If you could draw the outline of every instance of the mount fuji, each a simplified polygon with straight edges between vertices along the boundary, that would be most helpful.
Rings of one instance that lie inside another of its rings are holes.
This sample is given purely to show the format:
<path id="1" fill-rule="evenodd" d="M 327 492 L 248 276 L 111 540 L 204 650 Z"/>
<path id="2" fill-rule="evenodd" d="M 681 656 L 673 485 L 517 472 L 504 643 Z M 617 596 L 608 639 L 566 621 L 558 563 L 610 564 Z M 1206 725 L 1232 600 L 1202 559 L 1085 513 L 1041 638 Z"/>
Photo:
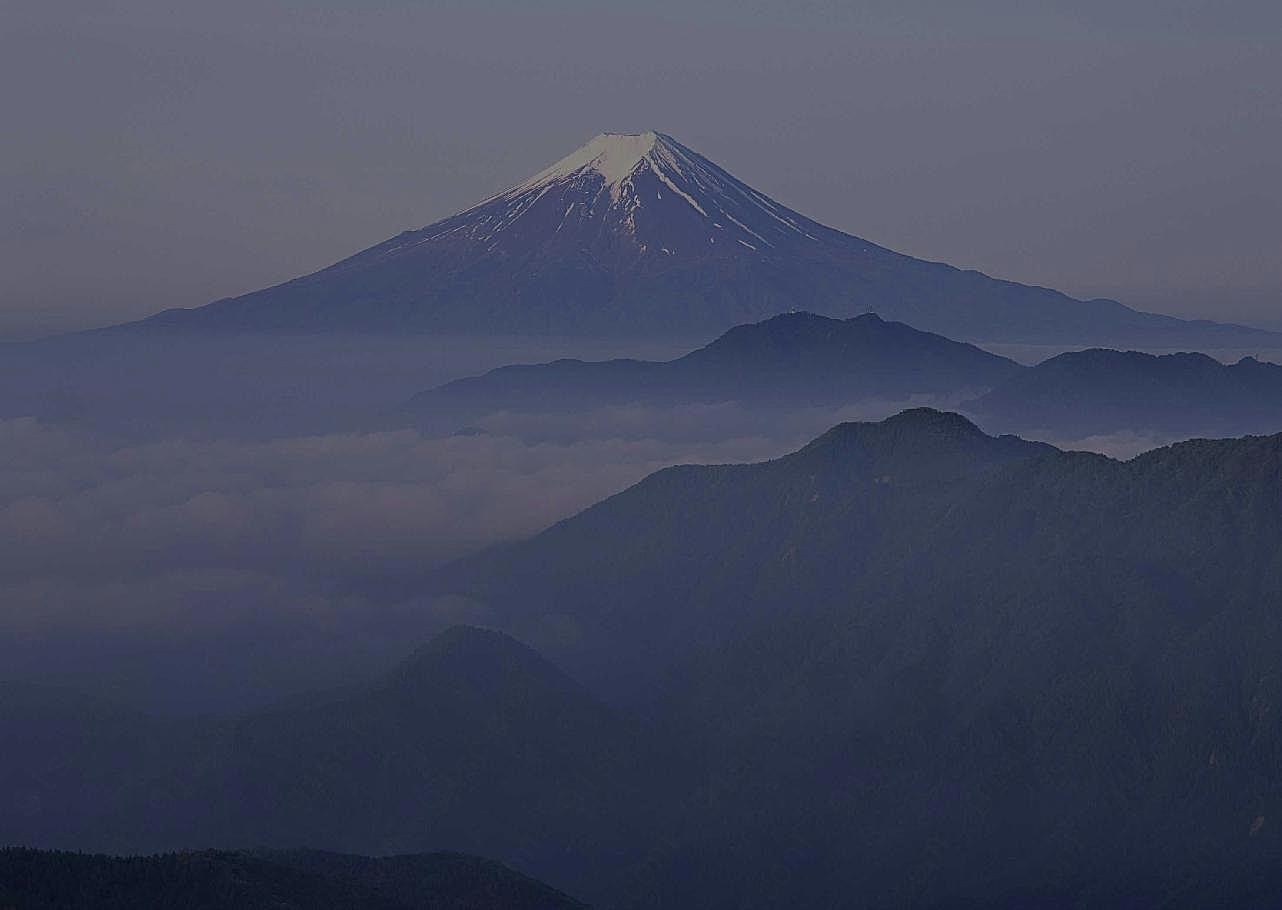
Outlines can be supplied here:
<path id="1" fill-rule="evenodd" d="M 1237 326 L 1183 320 L 1136 311 L 1112 300 L 1080 301 L 1059 293 L 907 256 L 815 222 L 766 196 L 668 135 L 649 131 L 641 134 L 602 134 L 547 169 L 459 214 L 400 235 L 310 275 L 200 308 L 169 310 L 134 325 L 197 330 L 314 332 L 339 331 L 690 337 L 797 309 L 842 318 L 872 311 L 915 327 L 969 340 L 1067 344 L 1172 344 L 1258 342 L 1277 336 Z"/>

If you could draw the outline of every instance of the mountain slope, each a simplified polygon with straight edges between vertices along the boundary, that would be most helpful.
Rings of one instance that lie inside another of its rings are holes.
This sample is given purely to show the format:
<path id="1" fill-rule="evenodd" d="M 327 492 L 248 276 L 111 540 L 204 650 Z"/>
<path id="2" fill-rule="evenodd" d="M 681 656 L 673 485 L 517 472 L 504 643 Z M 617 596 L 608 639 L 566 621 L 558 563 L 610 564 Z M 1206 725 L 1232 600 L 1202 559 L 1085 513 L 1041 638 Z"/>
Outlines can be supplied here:
<path id="1" fill-rule="evenodd" d="M 540 882 L 518 873 L 495 861 L 457 853 L 414 854 L 380 857 L 336 854 L 313 850 L 288 850 L 284 851 L 257 851 L 256 855 L 273 863 L 334 878 L 353 880 L 404 906 L 446 910 L 489 910 L 584 910 L 587 906 Z"/>
<path id="2" fill-rule="evenodd" d="M 588 684 L 584 689 L 529 648 L 499 633 L 462 628 L 441 635 L 378 684 L 345 696 L 243 718 L 214 754 L 219 788 L 160 803 L 204 823 L 205 843 L 321 841 L 376 851 L 442 843 L 511 860 L 544 880 L 612 907 L 774 908 L 784 906 L 953 907 L 1274 907 L 1282 893 L 1282 594 L 1282 436 L 1183 442 L 1125 462 L 984 433 L 959 415 L 918 408 L 882 422 L 841 424 L 790 456 L 760 464 L 669 468 L 529 540 L 496 548 L 435 573 L 433 592 L 466 595 Z M 48 764 L 94 763 L 91 739 L 72 751 L 53 741 Z"/>
<path id="3" fill-rule="evenodd" d="M 800 308 L 839 318 L 871 311 L 955 338 L 1028 342 L 1175 343 L 1180 339 L 1270 338 L 1268 333 L 1141 313 L 1107 300 L 1077 301 L 1050 289 L 1026 286 L 900 254 L 819 224 L 775 202 L 669 136 L 650 132 L 635 135 L 603 134 L 542 173 L 459 214 L 398 236 L 313 274 L 277 286 L 192 310 L 168 310 L 138 325 L 208 331 L 340 331 L 695 336 Z"/>
<path id="4" fill-rule="evenodd" d="M 702 778 L 672 841 L 651 854 L 637 907 L 685 901 L 711 907 L 835 906 L 858 894 L 867 906 L 1192 906 L 1219 892 L 1233 905 L 1267 907 L 1281 892 L 1282 736 L 1273 714 L 1282 701 L 1276 654 L 1282 643 L 1282 436 L 1183 443 L 1127 462 L 987 436 L 957 416 L 920 410 L 877 425 L 844 425 L 792 456 L 762 465 L 678 468 L 664 472 L 529 541 L 464 562 L 442 576 L 442 589 L 468 593 L 535 639 L 552 609 L 561 636 L 542 639 L 542 646 L 612 697 L 652 701 L 703 759 Z"/>
<path id="5" fill-rule="evenodd" d="M 991 391 L 965 406 L 994 426 L 1027 429 L 1051 427 L 1080 434 L 1151 430 L 1188 434 L 1227 435 L 1282 431 L 1282 366 L 1247 357 L 1229 366 L 1201 354 L 1188 353 L 1157 356 L 1142 353 L 1098 349 L 1064 354 L 1013 375 Z"/>
<path id="6" fill-rule="evenodd" d="M 636 403 L 671 405 L 693 402 L 737 401 L 783 406 L 850 403 L 866 399 L 902 400 L 914 395 L 954 395 L 968 389 L 990 388 L 1022 370 L 1014 361 L 870 314 L 841 321 L 806 313 L 793 313 L 733 328 L 708 345 L 670 362 L 624 360 L 597 362 L 562 360 L 545 364 L 503 367 L 477 377 L 458 380 L 415 397 L 408 405 L 412 412 L 428 416 L 468 417 L 502 410 L 549 411 L 573 410 L 596 405 Z"/>
<path id="7" fill-rule="evenodd" d="M 608 706 L 528 647 L 499 632 L 460 626 L 439 633 L 381 680 L 350 692 L 332 693 L 236 718 L 157 719 L 62 690 L 0 685 L 0 843 L 141 853 L 194 845 L 254 845 L 283 849 L 301 846 L 379 854 L 448 850 L 499 857 L 559 884 L 575 883 L 578 893 L 591 894 L 655 839 L 676 798 L 677 755 L 648 739 L 645 724 Z M 312 870 L 331 862 L 271 853 L 266 859 Z"/>
<path id="8" fill-rule="evenodd" d="M 18 849 L 0 850 L 0 906 L 19 910 L 107 910 L 146 907 L 156 910 L 409 910 L 573 910 L 586 905 L 494 862 L 458 854 L 434 854 L 378 858 L 359 857 L 299 850 L 279 853 L 211 851 L 128 858 Z"/>
<path id="9" fill-rule="evenodd" d="M 620 699 L 652 700 L 693 655 L 728 642 L 766 617 L 804 605 L 811 597 L 839 595 L 863 567 L 873 572 L 884 559 L 883 548 L 905 543 L 890 531 L 908 520 L 896 511 L 909 506 L 914 523 L 947 506 L 947 496 L 968 478 L 1055 449 L 1012 437 L 990 438 L 958 415 L 917 408 L 879 423 L 843 423 L 793 455 L 762 464 L 670 467 L 524 543 L 494 548 L 437 573 L 437 590 L 472 597 L 495 608 L 497 617 L 596 690 Z M 802 579 L 819 590 L 797 586 Z"/>
<path id="10" fill-rule="evenodd" d="M 646 778 L 662 767 L 631 721 L 603 704 L 530 649 L 501 633 L 457 626 L 438 635 L 378 685 L 346 697 L 252 715 L 239 722 L 226 758 L 226 816 L 218 827 L 223 841 L 284 846 L 302 843 L 334 849 L 381 853 L 449 849 L 502 857 L 554 881 L 591 879 L 594 869 L 615 863 L 651 831 L 658 800 L 644 789 Z"/>
<path id="11" fill-rule="evenodd" d="M 156 718 L 62 688 L 5 683 L 0 684 L 0 829 L 0 844 L 26 843 L 69 848 L 84 848 L 110 844 L 113 849 L 132 851 L 203 840 L 207 823 L 187 810 L 192 803 L 207 797 L 225 732 L 217 722 Z"/>

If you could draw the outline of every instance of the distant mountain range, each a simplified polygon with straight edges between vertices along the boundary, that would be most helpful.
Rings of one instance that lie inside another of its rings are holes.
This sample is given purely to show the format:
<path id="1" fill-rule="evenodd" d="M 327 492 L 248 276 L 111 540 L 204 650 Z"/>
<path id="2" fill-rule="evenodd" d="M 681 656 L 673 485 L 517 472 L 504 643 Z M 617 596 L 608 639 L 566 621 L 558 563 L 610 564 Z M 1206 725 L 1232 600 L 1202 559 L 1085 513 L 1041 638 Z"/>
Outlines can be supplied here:
<path id="1" fill-rule="evenodd" d="M 10 910 L 309 910 L 585 910 L 586 905 L 490 860 L 448 853 L 374 858 L 309 851 L 204 851 L 141 857 L 115 857 L 11 848 L 0 850 L 0 906 Z"/>
<path id="2" fill-rule="evenodd" d="M 503 367 L 419 394 L 408 403 L 407 412 L 420 427 L 453 432 L 470 421 L 499 412 L 544 414 L 588 411 L 601 406 L 639 404 L 657 407 L 713 402 L 737 402 L 766 409 L 838 406 L 874 401 L 907 401 L 916 395 L 933 402 L 951 401 L 989 428 L 1064 439 L 1128 431 L 1176 437 L 1266 434 L 1282 431 L 1282 366 L 1247 357 L 1230 366 L 1195 352 L 1157 356 L 1137 352 L 1096 349 L 1064 354 L 1029 368 L 986 351 L 871 314 L 841 320 L 795 312 L 736 327 L 708 345 L 669 362 L 622 360 L 590 362 L 571 360 Z"/>
<path id="3" fill-rule="evenodd" d="M 1229 366 L 1200 353 L 1185 353 L 1157 356 L 1138 352 L 1095 349 L 1064 354 L 1013 374 L 985 395 L 966 405 L 967 410 L 979 416 L 987 425 L 1028 431 L 1051 428 L 1058 432 L 1083 434 L 1149 430 L 1177 434 L 1234 435 L 1282 431 L 1282 366 L 1246 357 Z"/>
<path id="4" fill-rule="evenodd" d="M 1282 344 L 1282 337 L 1249 328 L 1141 313 L 1112 300 L 1076 300 L 1054 290 L 1024 285 L 901 254 L 815 222 L 764 195 L 668 135 L 650 133 L 601 135 L 541 173 L 459 214 L 393 238 L 319 271 L 264 290 L 188 310 L 170 310 L 133 325 L 132 330 L 169 328 L 205 332 L 407 332 L 696 337 L 798 308 L 840 318 L 871 312 L 960 339 L 1016 342 L 1220 346 L 1247 343 Z"/>
<path id="5" fill-rule="evenodd" d="M 296 843 L 367 852 L 457 849 L 497 857 L 601 906 L 747 908 L 791 906 L 1038 907 L 1276 906 L 1282 898 L 1282 678 L 1274 671 L 1282 641 L 1282 435 L 1181 443 L 1123 462 L 983 432 L 958 414 L 916 408 L 879 423 L 842 423 L 794 454 L 765 464 L 671 467 L 526 541 L 496 547 L 436 572 L 420 595 L 464 597 L 513 636 L 463 627 L 444 633 L 383 680 L 363 689 L 225 722 L 160 722 L 80 702 L 0 688 L 0 720 L 11 735 L 0 755 L 0 837 L 12 841 L 50 832 L 85 842 L 149 836 L 213 843 Z"/>
<path id="6" fill-rule="evenodd" d="M 591 362 L 567 359 L 543 364 L 502 367 L 480 376 L 458 380 L 419 395 L 408 404 L 410 412 L 425 418 L 460 420 L 498 411 L 559 412 L 605 405 L 641 403 L 663 407 L 694 402 L 738 401 L 773 406 L 840 405 L 867 399 L 905 400 L 913 395 L 952 396 L 989 389 L 1022 371 L 1015 361 L 871 314 L 840 320 L 798 312 L 731 329 L 710 344 L 669 362 L 626 360 Z"/>

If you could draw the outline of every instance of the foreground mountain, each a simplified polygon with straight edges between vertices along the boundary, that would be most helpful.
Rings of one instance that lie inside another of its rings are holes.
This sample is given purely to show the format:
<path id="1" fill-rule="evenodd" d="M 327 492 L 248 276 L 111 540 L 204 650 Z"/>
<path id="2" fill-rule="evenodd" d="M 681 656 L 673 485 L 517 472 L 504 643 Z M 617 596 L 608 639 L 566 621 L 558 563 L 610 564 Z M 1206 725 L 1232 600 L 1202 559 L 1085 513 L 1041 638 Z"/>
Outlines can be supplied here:
<path id="1" fill-rule="evenodd" d="M 988 425 L 1029 430 L 1048 428 L 1083 435 L 1131 430 L 1176 434 L 1231 435 L 1282 432 L 1282 366 L 1246 357 L 1229 366 L 1202 354 L 1186 353 L 1157 356 L 1137 352 L 1096 349 L 1059 355 L 1027 370 L 1018 371 L 981 398 L 967 404 L 967 409 L 982 417 Z"/>
<path id="2" fill-rule="evenodd" d="M 443 631 L 384 678 L 364 688 L 321 696 L 237 718 L 172 720 L 155 718 L 65 691 L 13 685 L 0 686 L 0 843 L 146 853 L 187 845 L 250 844 L 281 848 L 302 844 L 333 850 L 381 854 L 457 850 L 498 857 L 560 884 L 580 883 L 588 894 L 657 838 L 663 807 L 681 794 L 667 789 L 675 760 L 634 719 L 607 706 L 535 652 L 501 633 L 460 626 Z"/>
<path id="3" fill-rule="evenodd" d="M 373 858 L 307 851 L 245 852 L 212 851 L 125 858 L 11 848 L 0 850 L 0 907 L 13 910 L 197 910 L 576 910 L 586 905 L 494 862 L 460 854 L 434 854 Z"/>
<path id="4" fill-rule="evenodd" d="M 763 464 L 672 467 L 523 543 L 498 547 L 444 569 L 435 582 L 441 592 L 463 595 L 490 606 L 518 636 L 550 654 L 596 690 L 625 701 L 657 700 L 683 667 L 710 649 L 726 646 L 777 610 L 806 611 L 819 592 L 843 598 L 862 567 L 877 574 L 891 556 L 878 550 L 883 545 L 909 546 L 951 504 L 946 497 L 966 487 L 967 481 L 1009 463 L 1056 451 L 1048 446 L 1011 437 L 988 437 L 959 415 L 918 408 L 879 423 L 851 423 L 838 426 L 793 455 Z"/>
<path id="5" fill-rule="evenodd" d="M 1254 330 L 1141 313 L 1109 300 L 1078 301 L 1056 291 L 994 279 L 977 272 L 913 258 L 819 224 L 775 202 L 669 136 L 651 132 L 633 135 L 604 134 L 537 175 L 457 215 L 386 241 L 320 271 L 267 289 L 192 310 L 169 310 L 139 324 L 144 327 L 216 331 L 493 333 L 695 337 L 799 308 L 841 318 L 870 311 L 957 338 L 1052 343 L 1230 344 L 1246 336 L 1257 340 L 1275 337 Z"/>
<path id="6" fill-rule="evenodd" d="M 840 906 L 857 894 L 865 906 L 1273 906 L 1282 894 L 1282 730 L 1274 715 L 1282 701 L 1277 655 L 1282 642 L 1282 436 L 1184 443 L 1125 462 L 985 435 L 957 416 L 918 410 L 878 424 L 844 425 L 792 456 L 761 465 L 671 468 L 531 540 L 467 561 L 442 577 L 442 588 L 475 597 L 597 689 L 618 700 L 657 706 L 706 763 L 671 840 L 648 859 L 644 907 L 680 902 L 719 907 Z"/>
<path id="7" fill-rule="evenodd" d="M 41 800 L 44 785 L 62 787 L 60 818 L 155 819 L 160 809 L 186 820 L 185 843 L 307 843 L 360 852 L 460 849 L 509 861 L 553 885 L 607 907 L 1275 907 L 1282 898 L 1282 594 L 1282 436 L 1184 442 L 1125 462 L 984 433 L 959 415 L 917 408 L 882 422 L 841 424 L 792 455 L 761 464 L 669 468 L 529 540 L 496 548 L 435 573 L 424 595 L 456 595 L 539 651 L 500 633 L 464 628 L 442 634 L 387 678 L 367 688 L 216 725 L 195 757 L 173 763 L 162 748 L 137 754 L 157 767 L 127 770 L 141 785 L 103 815 L 86 808 L 114 779 L 104 771 L 79 790 L 64 783 L 111 751 L 93 747 L 124 723 L 98 723 L 81 740 L 45 736 L 46 763 L 27 762 L 25 788 L 0 787 L 0 798 Z M 5 740 L 38 740 L 40 713 L 15 714 Z M 14 820 L 2 814 L 0 838 L 13 841 Z M 174 734 L 136 726 L 155 742 Z"/>
<path id="8" fill-rule="evenodd" d="M 217 764 L 226 731 L 221 723 L 153 717 L 103 700 L 58 688 L 3 682 L 0 686 L 0 836 L 0 846 L 23 843 L 72 849 L 109 849 L 126 852 L 208 842 L 207 822 L 189 811 L 192 804 L 210 798 L 212 766 Z"/>
<path id="9" fill-rule="evenodd" d="M 419 395 L 408 404 L 411 412 L 424 417 L 463 419 L 497 411 L 556 412 L 612 404 L 680 405 L 685 403 L 734 401 L 779 407 L 847 404 L 867 399 L 904 400 L 914 395 L 955 396 L 968 390 L 988 389 L 1022 371 L 1013 360 L 870 314 L 843 320 L 796 312 L 732 329 L 708 345 L 670 362 L 618 360 L 595 362 L 560 360 L 551 363 L 503 367 L 480 376 L 458 380 Z"/>

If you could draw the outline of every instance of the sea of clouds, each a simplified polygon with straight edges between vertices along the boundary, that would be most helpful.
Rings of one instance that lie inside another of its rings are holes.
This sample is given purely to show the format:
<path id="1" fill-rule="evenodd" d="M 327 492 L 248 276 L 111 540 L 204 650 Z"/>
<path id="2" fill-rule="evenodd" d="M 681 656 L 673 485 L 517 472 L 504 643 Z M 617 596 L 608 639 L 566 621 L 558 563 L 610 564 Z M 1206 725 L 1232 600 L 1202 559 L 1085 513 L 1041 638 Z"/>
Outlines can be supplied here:
<path id="1" fill-rule="evenodd" d="M 127 339 L 112 347 L 97 339 L 30 349 L 0 359 L 8 383 L 0 393 L 0 413 L 40 415 L 0 418 L 0 678 L 75 687 L 161 711 L 224 711 L 266 703 L 309 689 L 344 685 L 376 677 L 446 624 L 486 621 L 479 605 L 424 595 L 433 568 L 496 542 L 527 537 L 670 464 L 757 461 L 786 454 L 843 420 L 880 419 L 914 403 L 949 406 L 949 402 L 870 402 L 843 408 L 766 409 L 727 402 L 666 409 L 622 405 L 573 414 L 491 414 L 457 435 L 435 436 L 398 425 L 397 408 L 417 390 L 503 362 L 541 359 L 558 350 L 548 341 L 533 347 L 326 339 L 203 342 L 187 346 L 165 339 Z M 1126 457 L 1165 441 L 1128 434 L 1064 443 Z"/>

